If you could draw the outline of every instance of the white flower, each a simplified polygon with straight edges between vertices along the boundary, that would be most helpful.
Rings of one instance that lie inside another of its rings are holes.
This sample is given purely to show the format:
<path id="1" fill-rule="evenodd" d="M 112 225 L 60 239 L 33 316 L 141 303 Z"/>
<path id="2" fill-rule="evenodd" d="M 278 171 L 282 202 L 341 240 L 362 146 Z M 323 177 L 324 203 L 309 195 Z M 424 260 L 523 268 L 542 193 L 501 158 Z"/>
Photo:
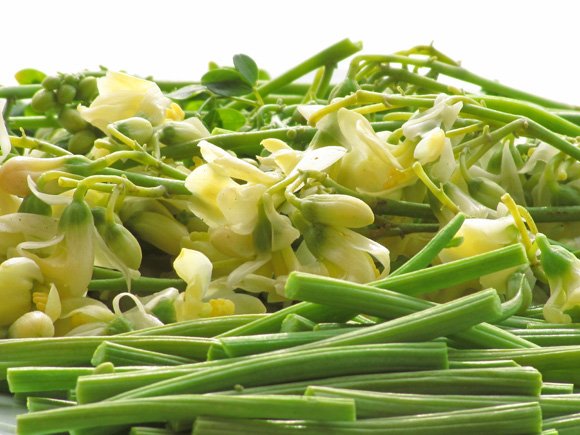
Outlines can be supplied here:
<path id="1" fill-rule="evenodd" d="M 43 277 L 40 269 L 34 261 L 27 258 L 19 257 L 13 257 L 0 264 L 0 280 L 1 284 L 0 291 L 0 326 L 8 326 L 20 317 L 31 310 L 32 306 L 32 292 L 35 282 L 43 282 Z"/>
<path id="2" fill-rule="evenodd" d="M 248 295 L 236 294 L 225 279 L 214 284 L 211 280 L 213 266 L 209 259 L 200 252 L 184 248 L 174 262 L 174 268 L 176 272 L 187 284 L 186 290 L 179 295 L 175 302 L 176 316 L 178 321 L 207 317 L 255 312 L 264 312 L 265 308 L 258 299 Z"/>
<path id="3" fill-rule="evenodd" d="M 435 128 L 443 126 L 445 130 L 449 129 L 455 122 L 462 107 L 462 102 L 450 103 L 454 98 L 441 93 L 434 101 L 433 107 L 421 112 L 416 112 L 403 126 L 403 133 L 407 139 L 415 139 L 424 135 Z"/>
<path id="4" fill-rule="evenodd" d="M 79 106 L 78 109 L 83 119 L 105 132 L 107 127 L 111 123 L 133 117 L 141 117 L 150 121 L 153 126 L 159 125 L 167 118 L 180 118 L 179 112 L 172 101 L 164 95 L 156 83 L 118 72 L 108 71 L 106 75 L 97 80 L 99 94 L 89 107 Z"/>

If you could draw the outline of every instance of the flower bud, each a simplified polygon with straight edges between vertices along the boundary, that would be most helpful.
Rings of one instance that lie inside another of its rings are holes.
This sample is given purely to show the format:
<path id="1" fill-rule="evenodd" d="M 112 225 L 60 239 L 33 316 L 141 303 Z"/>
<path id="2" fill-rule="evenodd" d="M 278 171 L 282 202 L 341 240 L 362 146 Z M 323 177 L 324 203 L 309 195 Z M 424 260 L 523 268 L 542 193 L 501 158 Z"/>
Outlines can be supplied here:
<path id="1" fill-rule="evenodd" d="M 169 121 L 165 123 L 160 133 L 159 140 L 164 144 L 170 146 L 189 142 L 198 139 L 211 135 L 204 125 L 202 121 L 194 117 L 181 122 L 177 121 Z"/>
<path id="2" fill-rule="evenodd" d="M 101 234 L 106 244 L 115 254 L 128 268 L 136 270 L 140 267 L 142 259 L 141 247 L 138 241 L 128 229 L 121 224 L 113 223 L 115 222 L 106 224 Z"/>
<path id="3" fill-rule="evenodd" d="M 0 264 L 0 281 L 2 285 L 0 288 L 0 299 L 2 302 L 0 305 L 0 326 L 8 326 L 21 316 L 28 312 L 32 307 L 32 291 L 35 281 L 42 281 L 43 277 L 40 269 L 34 261 L 30 259 L 21 257 L 13 257 Z"/>
<path id="4" fill-rule="evenodd" d="M 28 213 L 46 216 L 52 216 L 52 207 L 48 204 L 33 194 L 29 194 L 24 198 L 19 207 L 18 212 L 21 213 Z"/>
<path id="5" fill-rule="evenodd" d="M 39 113 L 44 113 L 56 107 L 56 98 L 54 93 L 45 89 L 42 89 L 35 93 L 30 103 L 33 110 Z"/>
<path id="6" fill-rule="evenodd" d="M 77 132 L 87 128 L 89 125 L 81 116 L 79 112 L 75 109 L 68 107 L 62 109 L 59 115 L 58 120 L 61 126 L 71 133 Z"/>
<path id="7" fill-rule="evenodd" d="M 468 190 L 474 199 L 490 209 L 496 209 L 498 203 L 500 203 L 502 195 L 506 193 L 504 189 L 496 183 L 488 179 L 481 177 L 475 177 L 468 180 L 467 181 Z"/>
<path id="8" fill-rule="evenodd" d="M 76 94 L 76 89 L 72 84 L 62 83 L 58 89 L 56 94 L 56 98 L 58 103 L 63 105 L 71 103 L 73 101 Z"/>
<path id="9" fill-rule="evenodd" d="M 58 89 L 61 84 L 61 80 L 59 77 L 53 76 L 47 76 L 42 80 L 42 85 L 46 90 L 50 91 L 54 91 Z"/>
<path id="10" fill-rule="evenodd" d="M 140 144 L 147 144 L 153 135 L 153 127 L 149 121 L 140 117 L 133 117 L 120 121 L 116 122 L 113 124 L 116 129 L 124 135 L 134 140 Z"/>
<path id="11" fill-rule="evenodd" d="M 92 101 L 98 94 L 97 81 L 96 77 L 88 76 L 80 80 L 78 85 L 76 98 L 82 101 L 88 102 Z"/>
<path id="12" fill-rule="evenodd" d="M 161 250 L 172 255 L 178 255 L 181 249 L 181 240 L 189 236 L 189 233 L 186 227 L 175 219 L 159 213 L 148 211 L 143 211 L 134 214 L 125 224 L 129 228 L 140 238 Z"/>
<path id="13" fill-rule="evenodd" d="M 93 147 L 94 143 L 97 139 L 96 135 L 92 129 L 85 129 L 77 132 L 73 135 L 69 141 L 68 146 L 69 151 L 75 154 L 85 154 L 90 151 Z"/>
<path id="14" fill-rule="evenodd" d="M 300 200 L 300 208 L 303 216 L 309 221 L 337 227 L 356 228 L 366 227 L 374 222 L 374 214 L 371 208 L 363 201 L 353 196 L 338 194 L 314 194 Z"/>
<path id="15" fill-rule="evenodd" d="M 437 127 L 432 130 L 424 134 L 422 138 L 416 146 L 414 152 L 414 158 L 422 164 L 430 163 L 437 160 L 442 153 L 445 146 L 446 140 L 445 132 L 441 128 Z"/>
<path id="16" fill-rule="evenodd" d="M 33 312 L 28 312 L 20 317 L 10 326 L 8 334 L 9 334 L 9 338 L 34 338 L 53 337 L 55 332 L 53 323 L 50 317 L 41 311 L 31 311 Z"/>

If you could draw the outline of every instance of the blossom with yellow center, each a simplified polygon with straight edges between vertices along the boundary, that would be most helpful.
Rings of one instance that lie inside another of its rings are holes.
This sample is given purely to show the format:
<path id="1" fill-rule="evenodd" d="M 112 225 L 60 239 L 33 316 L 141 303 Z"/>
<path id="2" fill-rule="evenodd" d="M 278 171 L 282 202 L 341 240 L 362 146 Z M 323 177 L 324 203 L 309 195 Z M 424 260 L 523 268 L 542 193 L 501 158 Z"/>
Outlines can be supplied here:
<path id="1" fill-rule="evenodd" d="M 83 119 L 106 133 L 107 126 L 114 122 L 134 117 L 141 117 L 147 119 L 154 126 L 158 126 L 168 119 L 179 121 L 184 118 L 184 113 L 179 106 L 164 95 L 156 83 L 119 72 L 108 71 L 105 76 L 98 79 L 97 83 L 99 94 L 89 107 L 79 106 L 78 109 Z"/>

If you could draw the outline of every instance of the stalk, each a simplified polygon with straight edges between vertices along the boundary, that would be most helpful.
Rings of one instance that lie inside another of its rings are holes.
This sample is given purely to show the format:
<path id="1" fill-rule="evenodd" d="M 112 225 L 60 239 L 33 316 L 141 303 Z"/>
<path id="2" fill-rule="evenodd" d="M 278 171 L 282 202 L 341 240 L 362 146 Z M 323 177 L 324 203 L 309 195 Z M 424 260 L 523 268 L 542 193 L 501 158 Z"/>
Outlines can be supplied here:
<path id="1" fill-rule="evenodd" d="M 339 347 L 327 349 L 322 353 L 319 349 L 290 352 L 282 357 L 276 352 L 254 357 L 160 382 L 115 396 L 112 400 L 122 400 L 130 398 L 151 397 L 170 394 L 191 393 L 204 393 L 227 390 L 239 385 L 247 387 L 319 378 L 323 376 L 333 376 L 369 373 L 381 373 L 402 370 L 414 370 L 440 368 L 447 368 L 447 349 L 444 343 L 427 343 L 389 344 Z M 76 389 L 79 402 L 84 403 L 92 401 L 81 389 L 79 384 Z"/>
<path id="2" fill-rule="evenodd" d="M 100 336 L 93 336 L 89 337 L 68 337 L 10 340 L 0 341 L 0 353 L 2 357 L 0 364 L 0 378 L 5 379 L 7 368 L 29 366 L 88 366 L 95 350 L 102 342 L 107 341 L 136 347 L 142 349 L 161 352 L 198 360 L 204 360 L 210 345 L 214 343 L 214 340 L 203 338 L 146 337 Z"/>
<path id="3" fill-rule="evenodd" d="M 507 368 L 481 368 L 434 370 L 408 372 L 373 374 L 362 374 L 347 376 L 322 378 L 313 380 L 278 384 L 259 387 L 244 388 L 241 392 L 233 391 L 226 391 L 219 394 L 304 394 L 306 388 L 312 385 L 380 392 L 385 392 L 419 394 L 431 394 L 492 395 L 539 396 L 540 392 L 543 387 L 541 374 L 536 370 L 530 367 L 511 367 Z"/>
<path id="4" fill-rule="evenodd" d="M 538 401 L 536 397 L 532 396 L 480 395 L 443 395 L 387 393 L 358 390 L 316 386 L 309 386 L 306 391 L 305 395 L 311 397 L 320 397 L 352 399 L 355 403 L 358 419 L 387 417 L 455 411 L 465 409 L 472 409 L 503 405 Z"/>
<path id="5" fill-rule="evenodd" d="M 182 357 L 165 353 L 146 350 L 107 341 L 103 341 L 95 350 L 91 362 L 95 366 L 104 363 L 109 362 L 117 366 L 132 366 L 136 365 L 151 366 L 175 366 L 185 364 L 194 363 L 195 361 L 189 358 Z"/>
<path id="6" fill-rule="evenodd" d="M 329 347 L 391 342 L 426 341 L 456 333 L 482 322 L 495 320 L 501 316 L 501 304 L 496 291 L 491 288 L 444 304 L 434 306 L 427 309 L 372 326 L 358 329 L 333 337 L 301 346 L 295 349 L 320 349 Z"/>
<path id="7" fill-rule="evenodd" d="M 316 303 L 325 303 L 336 308 L 350 308 L 361 313 L 386 319 L 393 319 L 430 308 L 435 306 L 434 303 L 388 290 L 344 281 L 297 272 L 292 272 L 289 277 L 286 284 L 286 296 L 292 299 L 305 300 Z M 481 347 L 504 348 L 535 347 L 535 345 L 508 332 L 491 325 L 483 323 L 451 336 L 456 340 L 463 344 Z"/>
<path id="8" fill-rule="evenodd" d="M 397 276 L 389 277 L 369 284 L 381 288 L 386 288 L 406 294 L 416 296 L 426 294 L 444 288 L 460 284 L 482 276 L 512 267 L 519 266 L 528 262 L 523 245 L 515 244 L 500 249 L 466 258 Z"/>
<path id="9" fill-rule="evenodd" d="M 224 435 L 228 434 L 245 435 L 277 435 L 298 433 L 302 435 L 318 435 L 322 433 L 330 433 L 334 435 L 356 435 L 364 433 L 366 435 L 405 435 L 415 433 L 428 433 L 432 435 L 462 435 L 468 433 L 515 435 L 523 435 L 540 434 L 542 426 L 541 409 L 537 403 L 523 403 L 441 413 L 416 415 L 411 418 L 408 416 L 360 420 L 350 423 L 321 423 L 306 421 L 244 420 L 236 419 L 213 419 L 204 417 L 196 420 L 192 435 Z"/>
<path id="10" fill-rule="evenodd" d="M 304 419 L 323 421 L 353 421 L 355 417 L 354 403 L 350 400 L 338 399 L 310 399 L 293 396 L 251 396 L 181 395 L 179 396 L 157 397 L 150 399 L 138 399 L 116 402 L 114 406 L 106 402 L 87 405 L 82 405 L 32 413 L 19 416 L 17 420 L 18 433 L 22 435 L 40 435 L 86 428 L 102 428 L 101 433 L 109 433 L 107 427 L 121 425 L 126 425 L 156 422 L 183 421 L 191 422 L 200 415 L 242 418 Z"/>
<path id="11" fill-rule="evenodd" d="M 208 318 L 202 318 L 159 326 L 141 329 L 122 334 L 126 336 L 176 336 L 199 337 L 213 337 L 235 328 L 245 325 L 249 323 L 266 317 L 268 315 L 260 314 L 245 314 L 243 315 L 236 315 Z"/>

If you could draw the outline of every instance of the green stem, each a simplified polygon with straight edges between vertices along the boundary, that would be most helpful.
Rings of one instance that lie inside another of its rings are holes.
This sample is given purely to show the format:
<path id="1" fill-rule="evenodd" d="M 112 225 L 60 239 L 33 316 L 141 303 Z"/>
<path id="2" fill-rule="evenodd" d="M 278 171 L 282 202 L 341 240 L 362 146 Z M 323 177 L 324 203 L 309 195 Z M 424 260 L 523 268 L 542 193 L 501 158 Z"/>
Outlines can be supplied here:
<path id="1" fill-rule="evenodd" d="M 380 280 L 369 284 L 380 288 L 385 288 L 413 296 L 421 295 L 469 281 L 491 273 L 528 263 L 525 251 L 521 244 L 516 244 L 489 252 L 431 267 L 427 269 L 412 272 L 392 277 L 388 277 Z"/>
<path id="2" fill-rule="evenodd" d="M 20 99 L 24 99 L 31 98 L 38 90 L 42 89 L 42 85 L 21 85 L 17 86 L 12 86 L 0 87 L 0 98 L 7 99 L 11 98 Z"/>
<path id="3" fill-rule="evenodd" d="M 318 349 L 289 352 L 281 359 L 279 353 L 275 352 L 245 359 L 225 365 L 163 381 L 116 396 L 112 400 L 118 401 L 130 398 L 151 397 L 168 394 L 195 393 L 203 393 L 227 390 L 232 388 L 234 383 L 249 387 L 277 383 L 319 378 L 323 376 L 334 376 L 354 374 L 391 372 L 404 369 L 411 370 L 447 368 L 447 349 L 445 343 L 424 343 L 390 344 L 338 347 L 326 349 L 322 352 Z M 78 401 L 85 401 L 90 398 L 82 397 L 77 390 Z"/>
<path id="4" fill-rule="evenodd" d="M 8 127 L 13 130 L 17 130 L 21 128 L 25 129 L 34 129 L 50 127 L 55 128 L 61 127 L 56 118 L 52 117 L 40 116 L 14 116 L 9 118 Z"/>
<path id="5" fill-rule="evenodd" d="M 324 66 L 331 66 L 359 51 L 362 47 L 362 43 L 354 43 L 347 38 L 338 42 L 300 63 L 276 78 L 258 86 L 257 90 L 262 97 L 274 92 L 315 70 Z M 231 107 L 235 108 L 244 107 L 237 103 L 230 104 Z"/>
<path id="6" fill-rule="evenodd" d="M 56 409 L 18 416 L 18 433 L 22 435 L 39 435 L 85 428 L 105 427 L 103 433 L 108 433 L 106 426 L 127 425 L 155 422 L 192 421 L 200 415 L 245 418 L 302 419 L 324 421 L 353 421 L 355 417 L 353 400 L 322 399 L 314 400 L 305 400 L 301 397 L 291 396 L 239 396 L 197 395 L 190 394 L 181 396 L 159 397 L 151 399 L 138 399 L 116 402 L 113 407 L 107 402 Z"/>
<path id="7" fill-rule="evenodd" d="M 435 370 L 393 373 L 355 375 L 338 377 L 326 377 L 322 379 L 304 381 L 260 387 L 246 388 L 241 392 L 245 394 L 303 394 L 310 385 L 327 386 L 341 388 L 383 392 L 393 392 L 415 394 L 438 394 L 507 395 L 538 396 L 543 385 L 541 374 L 535 369 L 528 367 L 509 367 L 507 368 L 478 368 Z M 239 394 L 231 391 L 219 394 Z"/>
<path id="8" fill-rule="evenodd" d="M 464 68 L 439 61 L 432 58 L 420 58 L 408 56 L 392 55 L 382 55 L 380 56 L 368 56 L 369 60 L 374 62 L 391 63 L 399 63 L 403 65 L 414 65 L 420 67 L 425 67 L 442 74 L 470 83 L 480 86 L 484 90 L 491 94 L 500 95 L 514 99 L 522 100 L 537 104 L 544 107 L 569 110 L 578 110 L 577 106 L 566 104 L 548 99 L 504 85 L 494 80 L 490 80 L 471 72 Z M 355 71 L 360 63 L 367 60 L 364 55 L 353 58 L 351 65 L 355 65 Z"/>
<path id="9" fill-rule="evenodd" d="M 463 435 L 467 433 L 495 434 L 510 435 L 539 434 L 542 427 L 541 409 L 537 403 L 518 403 L 477 409 L 415 415 L 411 418 L 407 416 L 357 420 L 356 422 L 336 422 L 320 423 L 309 421 L 293 421 L 217 419 L 203 417 L 196 420 L 192 435 L 224 435 L 228 434 L 245 435 L 267 434 L 272 435 L 298 434 L 303 435 L 319 435 L 323 433 L 330 433 L 334 435 L 397 435 L 427 433 L 431 435 Z"/>
<path id="10" fill-rule="evenodd" d="M 409 260 L 399 268 L 390 274 L 391 277 L 423 269 L 430 265 L 437 256 L 451 241 L 461 227 L 466 217 L 463 213 L 459 213 L 452 219 L 416 254 Z"/>
<path id="11" fill-rule="evenodd" d="M 433 395 L 421 394 L 372 392 L 361 390 L 355 390 L 321 386 L 309 386 L 304 394 L 308 397 L 320 397 L 349 399 L 354 400 L 357 412 L 357 419 L 388 417 L 455 411 L 465 409 L 473 409 L 494 406 L 530 402 L 534 402 L 538 399 L 533 396 L 481 395 Z"/>
<path id="12" fill-rule="evenodd" d="M 241 327 L 250 323 L 267 317 L 267 314 L 246 314 L 244 315 L 236 315 L 197 319 L 179 322 L 131 331 L 122 335 L 127 336 L 175 336 L 198 337 L 214 337 L 235 328 Z"/>
<path id="13" fill-rule="evenodd" d="M 482 322 L 493 321 L 501 315 L 501 305 L 496 290 L 488 289 L 455 300 L 447 303 L 430 307 L 426 309 L 371 326 L 360 328 L 332 337 L 294 348 L 292 351 L 304 349 L 324 349 L 329 347 L 392 342 L 426 341 L 460 332 Z"/>
<path id="14" fill-rule="evenodd" d="M 287 297 L 319 303 L 323 303 L 336 308 L 350 308 L 362 313 L 386 319 L 394 319 L 434 307 L 434 303 L 385 289 L 302 273 L 294 272 L 288 278 L 286 286 Z M 463 344 L 480 347 L 503 348 L 523 348 L 535 347 L 533 344 L 497 327 L 484 323 L 453 335 L 453 339 Z"/>
<path id="15" fill-rule="evenodd" d="M 115 367 L 140 365 L 145 366 L 174 366 L 193 363 L 196 362 L 190 358 L 173 355 L 173 354 L 141 349 L 108 341 L 103 341 L 95 350 L 91 359 L 91 363 L 95 366 L 108 362 L 112 363 Z"/>
<path id="16" fill-rule="evenodd" d="M 0 364 L 0 378 L 5 378 L 7 369 L 13 367 L 34 366 L 77 366 L 90 365 L 90 361 L 96 348 L 104 341 L 110 341 L 143 349 L 178 355 L 199 360 L 205 359 L 210 345 L 216 341 L 205 338 L 166 337 L 96 336 L 80 337 L 67 337 L 8 340 L 0 341 L 0 353 L 2 357 Z"/>

